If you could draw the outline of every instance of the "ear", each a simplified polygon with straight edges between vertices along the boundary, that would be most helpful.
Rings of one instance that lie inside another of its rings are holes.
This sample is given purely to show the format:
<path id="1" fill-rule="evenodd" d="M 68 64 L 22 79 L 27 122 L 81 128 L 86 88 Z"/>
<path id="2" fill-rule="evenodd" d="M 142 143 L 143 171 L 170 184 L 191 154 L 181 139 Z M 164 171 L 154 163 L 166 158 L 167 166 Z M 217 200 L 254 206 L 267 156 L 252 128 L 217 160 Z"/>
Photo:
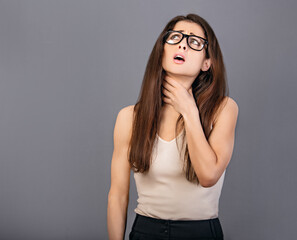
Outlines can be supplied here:
<path id="1" fill-rule="evenodd" d="M 203 62 L 201 70 L 204 71 L 206 71 L 210 68 L 211 64 L 211 60 L 209 57 L 207 60 L 206 58 Z"/>

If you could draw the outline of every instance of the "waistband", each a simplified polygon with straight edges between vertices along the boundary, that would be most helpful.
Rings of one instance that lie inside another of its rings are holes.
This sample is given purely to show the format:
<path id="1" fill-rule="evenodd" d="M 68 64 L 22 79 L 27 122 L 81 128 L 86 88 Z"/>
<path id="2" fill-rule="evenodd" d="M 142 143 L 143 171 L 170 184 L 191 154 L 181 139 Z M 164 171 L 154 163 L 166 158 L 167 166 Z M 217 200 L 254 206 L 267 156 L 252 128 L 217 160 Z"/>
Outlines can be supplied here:
<path id="1" fill-rule="evenodd" d="M 189 237 L 214 238 L 223 238 L 223 234 L 219 218 L 208 219 L 204 220 L 171 220 L 159 219 L 146 216 L 137 213 L 132 227 L 132 230 L 142 233 L 146 234 L 162 236 L 168 236 L 183 238 Z"/>

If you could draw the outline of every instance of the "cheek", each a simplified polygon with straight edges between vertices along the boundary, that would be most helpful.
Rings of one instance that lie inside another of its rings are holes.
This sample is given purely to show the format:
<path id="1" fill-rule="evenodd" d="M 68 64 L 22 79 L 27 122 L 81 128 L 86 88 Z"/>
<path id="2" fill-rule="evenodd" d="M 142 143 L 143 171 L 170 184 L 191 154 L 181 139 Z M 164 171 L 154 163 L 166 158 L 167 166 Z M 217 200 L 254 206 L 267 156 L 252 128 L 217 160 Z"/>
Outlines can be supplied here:
<path id="1" fill-rule="evenodd" d="M 165 62 L 165 60 L 168 61 L 169 59 L 170 54 L 171 56 L 172 49 L 170 49 L 170 47 L 165 44 L 164 47 L 163 54 L 163 58 Z"/>
<path id="2" fill-rule="evenodd" d="M 194 61 L 193 59 L 193 65 L 195 65 L 198 70 L 200 70 L 202 66 L 203 60 L 201 57 L 197 57 L 197 59 L 196 57 Z"/>

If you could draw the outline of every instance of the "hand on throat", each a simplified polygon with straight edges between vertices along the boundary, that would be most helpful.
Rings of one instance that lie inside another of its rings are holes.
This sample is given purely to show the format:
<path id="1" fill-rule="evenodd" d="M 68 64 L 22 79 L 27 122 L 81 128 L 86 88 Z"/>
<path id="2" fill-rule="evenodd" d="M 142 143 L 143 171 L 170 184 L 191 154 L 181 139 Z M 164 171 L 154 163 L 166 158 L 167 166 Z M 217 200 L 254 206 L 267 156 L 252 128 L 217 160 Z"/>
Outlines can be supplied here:
<path id="1" fill-rule="evenodd" d="M 193 77 L 181 75 L 173 74 L 169 72 L 166 72 L 166 75 L 171 79 L 172 79 L 182 85 L 185 89 L 189 90 L 191 88 L 192 84 L 195 79 Z M 180 114 L 180 113 L 176 111 L 174 107 L 170 104 L 164 102 L 164 104 L 162 108 L 162 113 L 166 116 L 168 116 L 164 118 L 178 119 L 177 118 Z"/>
<path id="2" fill-rule="evenodd" d="M 166 72 L 166 75 L 170 78 L 176 81 L 182 85 L 182 86 L 188 90 L 191 88 L 193 81 L 194 83 L 195 77 L 191 76 L 180 75 L 169 73 L 171 72 Z"/>

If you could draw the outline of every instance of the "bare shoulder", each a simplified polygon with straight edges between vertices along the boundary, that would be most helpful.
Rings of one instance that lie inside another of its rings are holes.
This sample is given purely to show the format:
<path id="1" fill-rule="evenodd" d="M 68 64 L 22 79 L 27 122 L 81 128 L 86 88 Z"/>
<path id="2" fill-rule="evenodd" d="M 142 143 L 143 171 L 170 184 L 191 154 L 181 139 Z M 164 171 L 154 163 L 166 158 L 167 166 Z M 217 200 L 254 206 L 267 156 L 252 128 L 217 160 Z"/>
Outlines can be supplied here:
<path id="1" fill-rule="evenodd" d="M 127 128 L 131 127 L 133 118 L 134 109 L 134 105 L 130 105 L 125 107 L 120 110 L 117 117 L 118 119 L 121 123 L 123 125 Z"/>
<path id="2" fill-rule="evenodd" d="M 225 107 L 230 111 L 234 113 L 238 112 L 239 110 L 239 109 L 238 105 L 234 99 L 230 97 L 226 97 L 224 100 L 226 103 Z"/>
<path id="3" fill-rule="evenodd" d="M 226 96 L 223 100 L 219 108 L 217 114 L 216 112 L 216 117 L 214 122 L 214 126 L 218 119 L 220 118 L 224 118 L 229 117 L 237 119 L 238 114 L 239 110 L 239 109 L 238 105 L 234 99 L 228 96 Z"/>
<path id="4" fill-rule="evenodd" d="M 134 105 L 130 105 L 125 107 L 120 110 L 117 116 L 115 127 L 115 134 L 117 135 L 116 138 L 117 139 L 120 141 L 124 141 L 127 143 L 128 140 L 130 139 L 132 128 L 133 119 Z"/>
<path id="5" fill-rule="evenodd" d="M 133 117 L 134 106 L 136 105 L 130 105 L 128 106 L 127 106 L 123 108 L 119 111 L 119 115 L 121 113 L 123 115 L 127 117 Z"/>

